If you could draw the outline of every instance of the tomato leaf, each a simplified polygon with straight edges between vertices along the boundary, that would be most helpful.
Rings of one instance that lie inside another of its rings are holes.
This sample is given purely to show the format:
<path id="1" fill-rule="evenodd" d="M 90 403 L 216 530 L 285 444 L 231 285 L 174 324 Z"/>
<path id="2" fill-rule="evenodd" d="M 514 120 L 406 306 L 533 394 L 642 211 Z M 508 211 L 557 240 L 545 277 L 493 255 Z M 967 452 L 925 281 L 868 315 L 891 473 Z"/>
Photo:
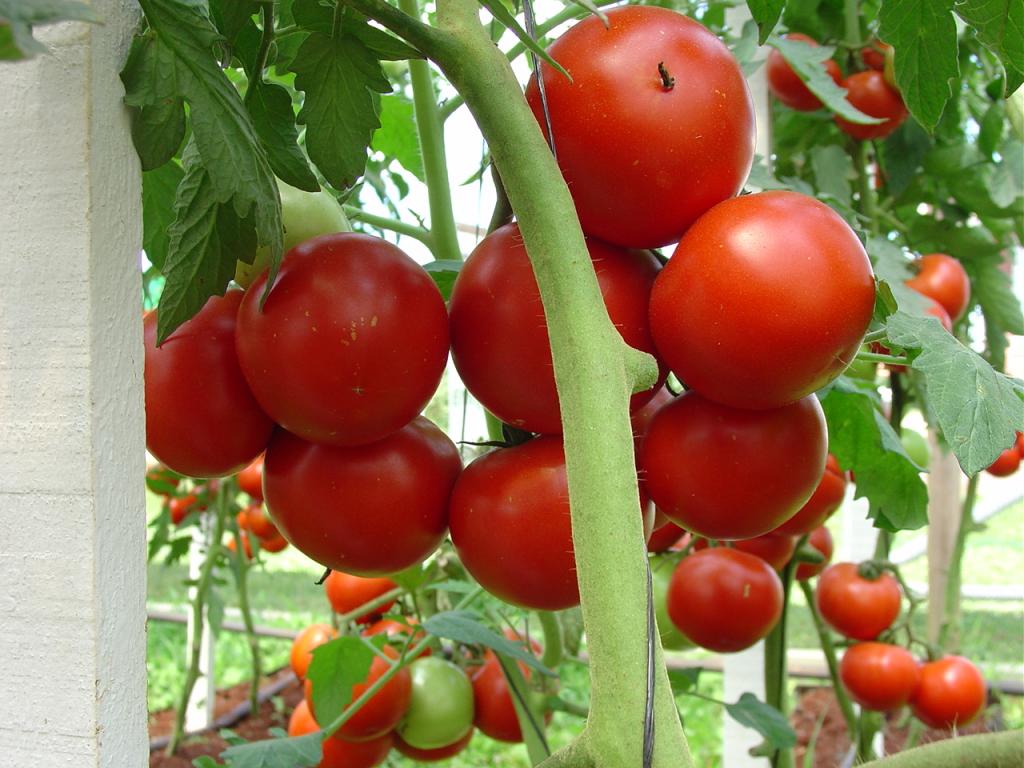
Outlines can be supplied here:
<path id="1" fill-rule="evenodd" d="M 449 300 L 454 283 L 463 264 L 463 262 L 455 260 L 436 260 L 423 265 L 425 269 L 438 287 L 445 301 Z"/>
<path id="2" fill-rule="evenodd" d="M 932 147 L 932 141 L 917 121 L 907 120 L 882 143 L 881 159 L 885 177 L 886 191 L 895 196 L 901 195 L 915 178 L 924 158 Z"/>
<path id="3" fill-rule="evenodd" d="M 874 391 L 862 389 L 846 377 L 841 377 L 828 390 L 821 402 L 827 420 L 829 435 L 829 449 L 836 457 L 840 466 L 853 469 L 856 474 L 856 498 L 866 497 L 869 503 L 869 515 L 874 519 L 876 527 L 891 531 L 919 529 L 927 523 L 927 491 L 917 467 L 906 453 L 899 437 L 877 407 Z"/>
<path id="4" fill-rule="evenodd" d="M 784 0 L 746 0 L 752 17 L 756 23 L 759 31 L 758 40 L 758 45 L 764 45 L 777 24 L 786 4 Z"/>
<path id="5" fill-rule="evenodd" d="M 999 59 L 1006 73 L 1004 92 L 1007 95 L 1012 94 L 1024 81 L 1024 8 L 1018 0 L 959 0 L 955 5 L 955 11 L 962 19 L 974 28 L 980 41 Z"/>
<path id="6" fill-rule="evenodd" d="M 809 89 L 813 93 L 820 99 L 827 108 L 851 122 L 858 124 L 877 124 L 885 121 L 880 118 L 871 117 L 852 106 L 846 98 L 847 91 L 835 83 L 826 70 L 823 63 L 833 56 L 834 48 L 827 46 L 813 46 L 803 41 L 781 38 L 772 38 L 768 44 L 778 50 L 783 57 Z"/>
<path id="7" fill-rule="evenodd" d="M 291 186 L 310 192 L 317 192 L 320 188 L 318 180 L 310 169 L 305 156 L 299 146 L 291 95 L 282 85 L 255 80 L 250 83 L 245 100 L 253 125 L 266 152 L 270 165 L 276 176 Z"/>
<path id="8" fill-rule="evenodd" d="M 312 682 L 313 694 L 313 708 L 320 723 L 328 725 L 335 720 L 352 700 L 352 686 L 366 680 L 375 654 L 360 638 L 351 636 L 342 636 L 314 649 L 307 675 Z"/>
<path id="9" fill-rule="evenodd" d="M 481 645 L 522 662 L 538 672 L 547 676 L 555 676 L 554 672 L 546 667 L 520 644 L 513 642 L 489 629 L 479 621 L 479 616 L 473 612 L 461 610 L 442 612 L 428 618 L 423 624 L 424 629 L 435 636 L 450 639 L 460 643 Z"/>
<path id="10" fill-rule="evenodd" d="M 130 111 L 131 133 L 134 146 L 139 157 L 142 170 L 149 171 L 161 167 L 174 157 L 181 145 L 186 133 L 186 119 L 183 99 L 172 97 L 162 101 Z"/>
<path id="11" fill-rule="evenodd" d="M 394 61 L 425 58 L 423 54 L 388 32 L 368 24 L 365 18 L 357 14 L 351 9 L 347 9 L 344 24 L 345 31 L 355 36 L 380 60 Z"/>
<path id="12" fill-rule="evenodd" d="M 935 128 L 952 93 L 950 81 L 959 80 L 958 46 L 956 26 L 952 12 L 953 0 L 884 0 L 879 11 L 879 36 L 895 49 L 894 67 L 897 84 L 907 107 L 916 120 L 929 131 Z"/>
<path id="13" fill-rule="evenodd" d="M 11 61 L 24 59 L 40 53 L 45 53 L 47 48 L 32 37 L 32 27 L 51 24 L 62 21 L 78 21 L 99 23 L 103 20 L 96 11 L 87 4 L 70 0 L 34 0 L 30 3 L 23 0 L 0 0 L 0 61 Z"/>
<path id="14" fill-rule="evenodd" d="M 737 702 L 725 705 L 726 712 L 738 723 L 754 730 L 764 737 L 768 744 L 776 749 L 788 749 L 796 745 L 796 734 L 782 713 L 759 699 L 751 693 L 747 692 L 742 694 Z"/>
<path id="15" fill-rule="evenodd" d="M 571 80 L 569 73 L 556 61 L 550 55 L 542 46 L 527 33 L 508 9 L 500 0 L 479 0 L 481 5 L 485 7 L 498 22 L 514 33 L 527 49 L 539 57 L 561 74 Z"/>
<path id="16" fill-rule="evenodd" d="M 425 182 L 422 158 L 412 102 L 403 95 L 385 95 L 381 99 L 380 127 L 374 132 L 371 145 L 372 149 L 396 160 L 419 180 Z"/>
<path id="17" fill-rule="evenodd" d="M 849 154 L 837 145 L 832 144 L 813 148 L 811 152 L 811 165 L 817 190 L 824 195 L 826 195 L 843 207 L 849 209 L 852 201 L 852 193 L 850 183 L 850 179 L 853 174 L 853 166 Z"/>
<path id="18" fill-rule="evenodd" d="M 174 205 L 176 189 L 185 173 L 177 162 L 173 161 L 164 164 L 154 170 L 144 172 L 142 180 L 143 218 L 143 247 L 147 257 L 153 265 L 162 270 L 168 250 L 168 230 L 174 220 Z"/>
<path id="19" fill-rule="evenodd" d="M 668 672 L 669 679 L 672 689 L 674 695 L 684 694 L 697 688 L 701 672 L 701 667 L 692 667 L 683 669 L 669 669 Z"/>
<path id="20" fill-rule="evenodd" d="M 921 374 L 929 408 L 934 415 L 946 441 L 957 458 L 963 471 L 970 476 L 989 466 L 1015 440 L 1015 431 L 1024 431 L 1024 383 L 996 371 L 982 357 L 944 330 L 935 318 L 920 318 L 900 311 L 887 320 L 888 340 L 910 353 L 912 369 Z"/>
<path id="21" fill-rule="evenodd" d="M 311 768 L 318 765 L 323 756 L 322 743 L 322 732 L 317 732 L 293 738 L 264 740 L 229 747 L 220 755 L 231 768 Z"/>
<path id="22" fill-rule="evenodd" d="M 306 147 L 310 157 L 331 184 L 340 191 L 351 187 L 365 171 L 367 152 L 373 133 L 380 126 L 377 93 L 387 93 L 392 89 L 375 55 L 357 38 L 345 32 L 335 38 L 319 32 L 313 32 L 306 38 L 290 68 L 296 75 L 295 86 L 305 92 L 305 100 L 297 121 L 307 126 Z"/>
<path id="23" fill-rule="evenodd" d="M 1002 270 L 1002 255 L 998 251 L 987 255 L 981 255 L 963 262 L 970 277 L 972 296 L 981 308 L 985 321 L 988 360 L 997 370 L 1005 366 L 1005 353 L 1007 345 L 1006 334 L 1024 335 L 1024 319 L 1020 300 L 1014 292 L 1010 276 Z"/>

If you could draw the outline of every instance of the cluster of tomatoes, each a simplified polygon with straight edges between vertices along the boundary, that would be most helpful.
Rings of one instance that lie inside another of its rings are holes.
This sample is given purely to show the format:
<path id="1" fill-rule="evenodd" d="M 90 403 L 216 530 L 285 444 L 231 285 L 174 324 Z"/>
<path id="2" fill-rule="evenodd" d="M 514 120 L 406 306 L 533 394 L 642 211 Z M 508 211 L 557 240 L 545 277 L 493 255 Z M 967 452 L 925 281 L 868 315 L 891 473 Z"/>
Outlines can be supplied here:
<path id="1" fill-rule="evenodd" d="M 930 727 L 944 729 L 964 726 L 974 720 L 983 710 L 986 702 L 986 686 L 981 673 L 973 663 L 961 656 L 948 656 L 921 663 L 904 647 L 888 642 L 878 642 L 877 638 L 891 628 L 900 612 L 901 592 L 898 582 L 892 575 L 869 564 L 839 563 L 826 569 L 819 578 L 816 593 L 816 603 L 821 616 L 828 625 L 845 637 L 856 642 L 844 653 L 839 671 L 841 681 L 851 698 L 866 709 L 878 711 L 894 710 L 909 704 L 914 716 Z"/>
<path id="2" fill-rule="evenodd" d="M 894 82 L 891 69 L 892 48 L 880 42 L 863 50 L 861 58 L 866 68 L 844 77 L 838 63 L 832 59 L 826 60 L 822 66 L 835 83 L 846 90 L 846 99 L 854 107 L 866 115 L 883 120 L 874 124 L 856 124 L 836 114 L 834 120 L 842 131 L 859 141 L 885 138 L 894 132 L 908 116 L 908 111 Z M 817 111 L 824 105 L 800 78 L 778 50 L 772 50 L 766 60 L 768 89 L 783 104 L 797 111 Z M 785 37 L 817 48 L 818 42 L 805 35 L 793 32 Z"/>
<path id="3" fill-rule="evenodd" d="M 512 744 L 523 740 L 509 687 L 496 655 L 487 650 L 482 657 L 469 655 L 459 658 L 461 665 L 444 659 L 426 646 L 418 656 L 392 676 L 333 736 L 323 742 L 322 768 L 371 768 L 381 763 L 392 748 L 420 762 L 436 762 L 450 758 L 467 747 L 477 730 L 493 739 Z M 397 585 L 387 578 L 365 578 L 332 571 L 324 586 L 333 610 L 363 626 L 362 633 L 365 637 L 384 635 L 388 643 L 381 650 L 389 658 L 376 657 L 365 679 L 353 686 L 352 699 L 356 699 L 387 672 L 403 648 L 422 639 L 414 618 L 381 618 L 395 603 L 386 597 Z M 331 625 L 313 623 L 296 637 L 291 652 L 291 668 L 304 683 L 304 699 L 290 716 L 288 735 L 296 736 L 319 730 L 313 707 L 313 683 L 306 677 L 314 650 L 339 635 Z M 510 630 L 505 636 L 517 643 L 521 638 Z M 523 677 L 529 680 L 530 670 L 520 662 Z M 532 652 L 539 655 L 541 647 L 533 641 Z M 368 604 L 375 607 L 358 616 Z"/>

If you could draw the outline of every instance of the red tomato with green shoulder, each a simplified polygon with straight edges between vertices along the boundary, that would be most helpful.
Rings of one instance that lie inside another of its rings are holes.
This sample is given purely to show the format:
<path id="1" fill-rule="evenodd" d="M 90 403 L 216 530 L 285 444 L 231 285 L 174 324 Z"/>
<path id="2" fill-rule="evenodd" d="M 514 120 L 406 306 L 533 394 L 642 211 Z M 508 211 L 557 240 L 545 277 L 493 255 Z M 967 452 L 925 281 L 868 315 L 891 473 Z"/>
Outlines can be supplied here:
<path id="1" fill-rule="evenodd" d="M 608 26 L 598 17 L 588 17 L 574 26 L 550 47 L 549 54 L 571 74 L 571 80 L 544 63 L 540 64 L 559 164 L 574 200 L 584 233 L 612 243 L 633 248 L 661 247 L 676 241 L 707 209 L 739 192 L 751 168 L 755 136 L 753 104 L 742 70 L 725 45 L 702 25 L 672 10 L 647 6 L 628 6 L 606 11 Z M 525 95 L 543 130 L 547 134 L 536 78 L 531 78 Z"/>
<path id="2" fill-rule="evenodd" d="M 971 292 L 970 280 L 962 264 L 956 259 L 946 254 L 937 253 L 923 255 L 917 266 L 918 271 L 915 276 L 906 281 L 907 286 L 939 303 L 953 322 L 961 318 L 969 305 Z"/>
<path id="3" fill-rule="evenodd" d="M 857 564 L 846 562 L 828 566 L 819 577 L 816 592 L 816 602 L 822 617 L 833 629 L 847 637 L 857 640 L 873 640 L 892 625 L 900 611 L 901 593 L 898 583 L 892 575 L 886 572 L 873 579 L 861 575 Z"/>
<path id="4" fill-rule="evenodd" d="M 178 327 L 160 346 L 156 346 L 158 310 L 144 315 L 144 375 L 147 450 L 163 464 L 176 473 L 192 477 L 219 477 L 235 474 L 263 451 L 269 441 L 274 424 L 255 399 L 243 375 L 235 348 L 237 319 L 243 295 L 242 291 L 230 290 L 222 297 L 212 296 L 195 316 Z"/>
<path id="5" fill-rule="evenodd" d="M 894 132 L 906 119 L 908 112 L 900 94 L 887 83 L 882 72 L 871 69 L 851 74 L 841 85 L 847 89 L 847 101 L 858 110 L 871 117 L 883 118 L 884 122 L 873 124 L 859 124 L 850 122 L 837 114 L 833 118 L 840 129 L 855 139 L 866 140 L 885 138 Z"/>
<path id="6" fill-rule="evenodd" d="M 321 761 L 315 768 L 374 768 L 382 764 L 392 748 L 393 738 L 391 732 L 377 738 L 361 742 L 351 742 L 345 740 L 336 734 L 324 740 L 322 746 L 323 753 Z M 306 702 L 302 700 L 293 712 L 289 720 L 288 735 L 292 737 L 307 735 L 321 729 L 313 717 Z"/>
<path id="7" fill-rule="evenodd" d="M 778 574 L 762 558 L 723 546 L 693 553 L 682 560 L 673 573 L 667 595 L 668 612 L 672 622 L 689 640 L 706 649 L 724 653 L 733 653 L 749 647 L 767 635 L 777 623 L 782 614 L 783 590 Z"/>
<path id="8" fill-rule="evenodd" d="M 331 571 L 324 583 L 325 594 L 334 612 L 340 614 L 347 614 L 380 597 L 397 587 L 397 583 L 386 577 L 367 578 L 338 571 Z M 373 621 L 375 616 L 386 612 L 394 603 L 394 599 L 375 608 L 370 612 L 356 619 L 356 623 L 368 623 Z"/>
<path id="9" fill-rule="evenodd" d="M 976 719 L 983 711 L 986 701 L 986 687 L 984 679 L 977 667 L 969 660 L 960 656 L 948 656 L 939 660 L 924 664 L 921 668 L 920 681 L 910 701 L 913 714 L 927 726 L 938 729 L 949 729 L 966 725 Z"/>
<path id="10" fill-rule="evenodd" d="M 854 701 L 866 709 L 876 711 L 888 711 L 900 708 L 908 702 L 918 685 L 922 672 L 917 661 L 906 649 L 892 644 L 875 642 L 856 643 L 845 652 L 840 664 L 840 679 Z"/>
<path id="11" fill-rule="evenodd" d="M 742 409 L 769 409 L 792 403 L 830 383 L 854 359 L 872 317 L 876 297 L 872 267 L 858 236 L 835 211 L 813 198 L 789 191 L 773 191 L 741 196 L 715 206 L 687 231 L 671 259 L 655 281 L 650 308 L 651 330 L 660 357 L 689 388 L 716 402 Z"/>
<path id="12" fill-rule="evenodd" d="M 810 90 L 777 49 L 771 48 L 766 63 L 766 74 L 769 91 L 781 102 L 792 109 L 799 111 L 814 111 L 822 108 L 823 104 L 817 96 Z M 825 71 L 838 85 L 842 79 L 842 74 L 838 64 L 831 58 L 822 63 Z M 808 36 L 800 33 L 791 33 L 784 36 L 788 40 L 802 41 L 812 47 L 819 47 L 818 43 Z"/>
<path id="13" fill-rule="evenodd" d="M 790 518 L 809 499 L 824 472 L 827 450 L 827 436 L 824 416 L 816 397 L 810 396 L 784 407 L 768 410 L 743 410 L 720 405 L 690 390 L 657 413 L 642 443 L 640 456 L 645 486 L 660 510 L 679 526 L 698 535 L 717 540 L 747 539 L 766 534 Z"/>
<path id="14" fill-rule="evenodd" d="M 287 252 L 272 291 L 261 306 L 267 275 L 260 276 L 246 293 L 238 313 L 237 352 L 241 368 L 256 400 L 273 419 L 288 431 L 309 441 L 339 446 L 365 445 L 393 434 L 417 416 L 437 389 L 448 355 L 448 319 L 443 298 L 429 274 L 399 248 L 379 238 L 353 233 L 341 233 L 309 239 Z"/>
<path id="15" fill-rule="evenodd" d="M 475 249 L 459 273 L 452 291 L 450 303 L 452 358 L 466 387 L 484 406 L 507 424 L 534 432 L 560 434 L 562 426 L 545 314 L 537 285 L 518 226 L 510 223 L 487 236 Z M 649 251 L 629 251 L 588 238 L 587 245 L 610 319 L 628 345 L 654 355 L 654 344 L 649 330 L 648 309 L 651 289 L 661 265 Z M 653 398 L 668 372 L 662 368 L 658 382 L 650 389 L 632 396 L 631 404 L 634 409 Z"/>
<path id="16" fill-rule="evenodd" d="M 282 429 L 277 431 L 267 449 L 264 468 L 264 488 L 267 506 L 278 529 L 295 547 L 314 560 L 331 569 L 363 576 L 379 576 L 394 573 L 423 561 L 440 545 L 447 527 L 449 498 L 462 466 L 459 451 L 445 433 L 424 417 L 417 417 L 400 430 L 372 444 L 360 446 L 336 446 L 310 443 Z"/>

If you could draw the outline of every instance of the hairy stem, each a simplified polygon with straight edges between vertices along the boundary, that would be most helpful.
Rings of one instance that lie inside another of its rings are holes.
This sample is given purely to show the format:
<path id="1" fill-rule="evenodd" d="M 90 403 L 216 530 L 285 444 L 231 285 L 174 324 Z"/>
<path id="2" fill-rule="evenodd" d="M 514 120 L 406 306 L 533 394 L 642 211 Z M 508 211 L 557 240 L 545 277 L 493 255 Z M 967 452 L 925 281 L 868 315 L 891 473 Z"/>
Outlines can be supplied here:
<path id="1" fill-rule="evenodd" d="M 355 206 L 345 205 L 343 209 L 346 216 L 352 221 L 359 221 L 379 229 L 390 231 L 413 238 L 423 243 L 434 251 L 434 240 L 431 232 L 421 227 L 394 219 L 369 213 Z"/>
<path id="2" fill-rule="evenodd" d="M 239 606 L 246 632 L 247 641 L 250 649 L 252 682 L 250 687 L 249 698 L 251 711 L 255 717 L 259 707 L 258 697 L 261 674 L 261 658 L 258 638 L 255 631 L 248 591 L 248 572 L 251 566 L 245 551 L 241 531 L 236 529 L 234 533 L 235 542 L 234 571 L 239 602 Z"/>
<path id="3" fill-rule="evenodd" d="M 1024 764 L 1024 733 L 1019 730 L 965 736 L 936 742 L 865 764 L 862 768 L 1018 768 Z"/>
<path id="4" fill-rule="evenodd" d="M 791 559 L 781 573 L 783 592 L 783 602 L 782 613 L 778 623 L 765 640 L 765 694 L 766 702 L 778 710 L 785 717 L 788 712 L 787 682 L 788 678 L 786 648 L 787 624 L 791 601 L 791 589 L 797 564 L 796 559 Z M 771 757 L 772 768 L 793 768 L 793 755 L 791 749 L 778 749 Z M 805 536 L 798 546 L 806 545 Z"/>
<path id="5" fill-rule="evenodd" d="M 833 689 L 835 695 L 852 741 L 855 737 L 857 729 L 856 715 L 849 697 L 840 682 L 835 647 L 830 632 L 824 624 L 816 605 L 813 591 L 809 583 L 802 580 L 799 584 L 804 595 L 817 632 L 822 649 L 826 660 Z"/>

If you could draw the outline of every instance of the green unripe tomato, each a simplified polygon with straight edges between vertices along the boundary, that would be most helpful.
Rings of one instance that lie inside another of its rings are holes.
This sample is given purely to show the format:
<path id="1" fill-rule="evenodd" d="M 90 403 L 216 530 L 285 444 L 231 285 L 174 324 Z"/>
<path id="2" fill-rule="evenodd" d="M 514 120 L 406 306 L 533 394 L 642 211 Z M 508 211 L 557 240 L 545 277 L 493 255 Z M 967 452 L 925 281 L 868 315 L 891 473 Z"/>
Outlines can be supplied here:
<path id="1" fill-rule="evenodd" d="M 439 657 L 431 656 L 418 659 L 408 666 L 412 681 L 412 691 L 408 710 L 396 729 L 400 737 L 408 744 L 418 749 L 436 749 L 452 744 L 465 736 L 473 726 L 474 710 L 473 686 L 467 675 L 457 666 Z"/>
<path id="2" fill-rule="evenodd" d="M 682 650 L 694 647 L 693 643 L 677 629 L 668 615 L 666 599 L 668 588 L 674 568 L 670 558 L 651 558 L 652 580 L 652 589 L 655 615 L 662 645 L 665 650 Z"/>
<path id="3" fill-rule="evenodd" d="M 297 189 L 279 180 L 277 182 L 281 198 L 284 235 L 284 251 L 286 252 L 296 245 L 318 235 L 351 231 L 351 226 L 342 208 L 331 194 L 324 190 L 312 193 Z M 235 281 L 244 288 L 248 288 L 262 272 L 269 267 L 271 258 L 270 248 L 260 246 L 251 265 L 239 260 L 236 265 Z"/>
<path id="4" fill-rule="evenodd" d="M 915 430 L 905 428 L 901 430 L 901 442 L 906 453 L 915 463 L 923 469 L 928 469 L 930 461 L 930 449 L 926 438 Z"/>

